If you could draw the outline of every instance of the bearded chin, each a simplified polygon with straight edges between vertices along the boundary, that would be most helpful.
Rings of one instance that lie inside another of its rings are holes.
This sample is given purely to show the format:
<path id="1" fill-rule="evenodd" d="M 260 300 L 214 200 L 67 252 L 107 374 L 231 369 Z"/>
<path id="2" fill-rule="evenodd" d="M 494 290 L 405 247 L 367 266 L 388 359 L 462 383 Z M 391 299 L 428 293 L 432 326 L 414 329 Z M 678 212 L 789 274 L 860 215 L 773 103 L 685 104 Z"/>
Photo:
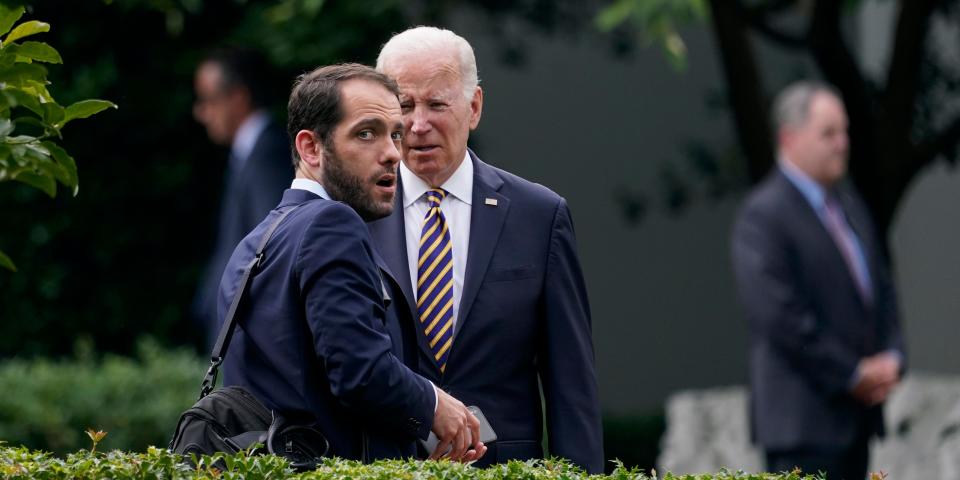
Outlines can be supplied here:
<path id="1" fill-rule="evenodd" d="M 360 178 L 347 172 L 340 158 L 336 156 L 332 149 L 325 149 L 325 160 L 323 164 L 323 170 L 324 186 L 333 199 L 345 203 L 357 212 L 364 221 L 368 222 L 388 216 L 394 210 L 392 201 L 385 205 L 376 202 L 372 194 L 365 186 L 365 182 Z"/>

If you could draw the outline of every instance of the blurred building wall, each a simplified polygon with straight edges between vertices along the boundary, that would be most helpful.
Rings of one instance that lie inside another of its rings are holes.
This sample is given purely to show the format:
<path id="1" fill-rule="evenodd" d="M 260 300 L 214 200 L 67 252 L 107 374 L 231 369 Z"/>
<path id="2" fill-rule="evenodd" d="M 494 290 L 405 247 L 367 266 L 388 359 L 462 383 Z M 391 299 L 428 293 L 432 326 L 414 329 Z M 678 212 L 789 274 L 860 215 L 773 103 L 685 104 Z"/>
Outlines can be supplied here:
<path id="1" fill-rule="evenodd" d="M 735 146 L 733 126 L 726 111 L 715 106 L 725 101 L 722 77 L 711 32 L 705 27 L 683 32 L 689 48 L 689 68 L 684 74 L 672 70 L 658 48 L 639 48 L 626 58 L 615 58 L 607 40 L 593 33 L 546 36 L 519 22 L 499 26 L 523 40 L 524 62 L 518 66 L 503 65 L 503 38 L 492 34 L 480 15 L 467 9 L 454 17 L 449 26 L 467 38 L 476 50 L 485 99 L 482 123 L 470 142 L 482 159 L 551 188 L 566 198 L 573 212 L 580 252 L 590 295 L 602 402 L 605 410 L 614 413 L 642 412 L 659 407 L 673 390 L 746 383 L 746 326 L 736 300 L 729 259 L 729 229 L 743 193 L 732 193 L 715 200 L 697 193 L 688 207 L 677 213 L 668 208 L 661 175 L 665 164 L 687 171 L 687 146 L 695 141 L 717 155 Z M 960 174 L 937 167 L 918 179 L 905 199 L 892 234 L 912 369 L 960 373 L 960 353 L 950 346 L 960 340 L 960 220 L 951 212 L 960 202 Z M 813 67 L 775 50 L 760 48 L 767 90 L 773 92 Z M 649 202 L 645 214 L 635 223 L 628 220 L 617 194 L 642 192 Z M 883 36 L 885 30 L 875 29 L 872 35 Z"/>

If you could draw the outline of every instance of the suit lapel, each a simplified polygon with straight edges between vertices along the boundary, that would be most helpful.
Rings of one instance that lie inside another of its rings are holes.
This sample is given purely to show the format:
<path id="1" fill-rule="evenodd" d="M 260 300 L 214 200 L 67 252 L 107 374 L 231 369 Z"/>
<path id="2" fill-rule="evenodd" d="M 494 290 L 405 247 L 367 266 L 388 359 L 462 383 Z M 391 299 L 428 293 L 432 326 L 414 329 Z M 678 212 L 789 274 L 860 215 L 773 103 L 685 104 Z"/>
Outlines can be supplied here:
<path id="1" fill-rule="evenodd" d="M 866 217 L 869 213 L 860 208 L 860 204 L 856 202 L 851 192 L 846 185 L 842 185 L 838 190 L 838 197 L 847 222 L 856 237 L 859 244 L 870 281 L 873 298 L 877 295 L 876 286 L 878 266 L 874 263 L 879 257 L 879 246 L 875 244 L 875 236 L 871 230 L 869 222 Z"/>
<path id="2" fill-rule="evenodd" d="M 417 342 L 420 348 L 428 357 L 432 358 L 431 350 L 420 323 L 416 310 L 416 304 L 411 282 L 406 243 L 405 222 L 403 207 L 403 187 L 398 174 L 398 188 L 396 196 L 394 211 L 390 216 L 376 222 L 375 227 L 370 230 L 382 258 L 383 266 L 400 288 L 405 298 L 409 316 L 417 333 Z M 436 369 L 436 362 L 431 363 Z"/>
<path id="3" fill-rule="evenodd" d="M 808 200 L 783 173 L 778 173 L 783 186 L 792 196 L 792 201 L 803 213 L 805 224 L 803 228 L 809 231 L 814 231 L 818 232 L 819 241 L 828 245 L 833 257 L 830 264 L 841 265 L 844 279 L 849 282 L 849 286 L 853 291 L 857 292 L 856 282 L 854 278 L 854 273 L 850 271 L 850 267 L 844 257 L 837 242 L 824 224 L 820 217 Z M 849 202 L 841 201 L 841 205 L 848 221 L 853 229 L 857 231 L 850 219 L 848 207 Z M 862 306 L 867 307 L 858 292 L 855 296 Z M 861 239 L 861 249 L 867 248 Z M 864 250 L 865 257 L 869 258 L 868 251 Z M 872 270 L 868 265 L 868 269 L 872 274 Z"/>
<path id="4" fill-rule="evenodd" d="M 464 276 L 464 285 L 457 317 L 457 326 L 454 332 L 454 339 L 452 350 L 456 349 L 456 340 L 469 318 L 469 313 L 482 282 L 496 247 L 501 231 L 509 210 L 510 199 L 498 193 L 504 182 L 494 169 L 481 161 L 471 150 L 470 155 L 474 165 L 474 185 L 472 197 L 470 234 L 467 261 Z M 451 350 L 450 360 L 454 356 Z M 488 198 L 495 201 L 488 203 Z"/>
<path id="5" fill-rule="evenodd" d="M 400 184 L 398 175 L 398 186 L 393 213 L 387 217 L 376 222 L 376 227 L 371 229 L 371 234 L 373 238 L 385 265 L 401 289 L 407 300 L 408 305 L 413 304 L 414 297 L 409 275 L 409 265 L 407 260 L 406 241 L 404 222 L 402 184 Z"/>

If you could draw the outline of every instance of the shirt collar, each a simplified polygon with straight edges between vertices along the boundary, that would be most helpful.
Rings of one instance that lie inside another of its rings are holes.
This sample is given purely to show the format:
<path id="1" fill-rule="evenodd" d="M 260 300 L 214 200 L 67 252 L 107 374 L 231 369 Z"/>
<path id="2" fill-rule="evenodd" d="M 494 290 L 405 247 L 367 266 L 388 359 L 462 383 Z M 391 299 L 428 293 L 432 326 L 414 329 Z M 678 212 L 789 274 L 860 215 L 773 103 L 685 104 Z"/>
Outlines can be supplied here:
<path id="1" fill-rule="evenodd" d="M 315 194 L 326 200 L 330 200 L 330 198 L 323 186 L 314 180 L 302 178 L 295 178 L 292 182 L 290 189 L 294 189 L 305 190 Z"/>
<path id="2" fill-rule="evenodd" d="M 818 183 L 797 167 L 781 156 L 778 161 L 779 167 L 788 180 L 797 188 L 815 210 L 819 212 L 824 207 L 826 191 L 824 187 Z"/>
<path id="3" fill-rule="evenodd" d="M 466 152 L 463 161 L 451 176 L 441 187 L 448 193 L 468 205 L 472 205 L 473 175 L 474 167 L 468 151 Z M 406 208 L 422 197 L 432 187 L 417 176 L 401 161 L 399 168 L 403 188 L 403 206 Z"/>
<path id="4" fill-rule="evenodd" d="M 241 125 L 238 129 L 231 147 L 231 154 L 234 159 L 242 164 L 250 154 L 254 147 L 258 138 L 269 122 L 269 116 L 263 110 L 258 110 L 250 115 Z"/>

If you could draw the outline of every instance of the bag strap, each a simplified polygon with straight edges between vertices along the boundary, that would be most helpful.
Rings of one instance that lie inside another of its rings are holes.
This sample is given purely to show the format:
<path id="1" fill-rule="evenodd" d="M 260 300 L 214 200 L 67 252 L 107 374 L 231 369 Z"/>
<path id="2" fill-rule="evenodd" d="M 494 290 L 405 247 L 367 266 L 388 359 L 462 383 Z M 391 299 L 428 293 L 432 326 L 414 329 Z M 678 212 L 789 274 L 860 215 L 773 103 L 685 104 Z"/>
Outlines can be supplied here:
<path id="1" fill-rule="evenodd" d="M 213 391 L 217 378 L 219 369 L 225 357 L 236 323 L 235 315 L 241 300 L 248 288 L 250 278 L 254 269 L 262 266 L 264 255 L 264 250 L 269 239 L 285 217 L 300 205 L 296 205 L 282 213 L 271 225 L 262 238 L 254 257 L 245 267 L 238 290 L 235 294 L 222 324 L 217 341 L 211 353 L 211 363 L 202 382 L 199 399 L 203 398 Z"/>

